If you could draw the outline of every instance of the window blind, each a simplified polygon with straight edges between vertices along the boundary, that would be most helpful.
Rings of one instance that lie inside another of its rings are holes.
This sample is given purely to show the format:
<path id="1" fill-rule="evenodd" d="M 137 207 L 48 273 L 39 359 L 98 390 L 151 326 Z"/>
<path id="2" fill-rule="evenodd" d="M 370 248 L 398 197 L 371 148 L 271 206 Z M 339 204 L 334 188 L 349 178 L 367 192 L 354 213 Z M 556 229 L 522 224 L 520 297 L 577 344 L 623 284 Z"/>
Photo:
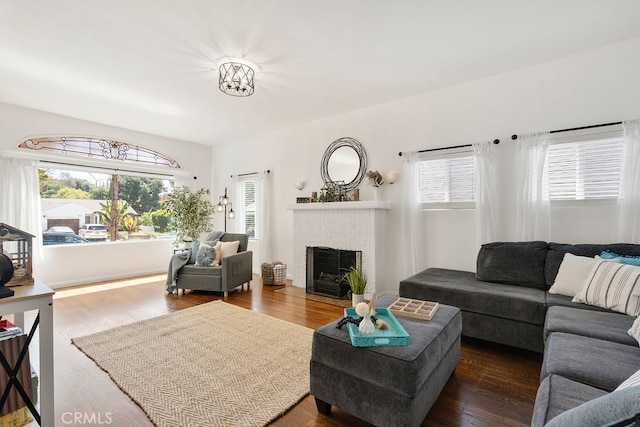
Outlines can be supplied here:
<path id="1" fill-rule="evenodd" d="M 620 184 L 620 177 L 624 148 L 622 131 L 614 131 L 602 134 L 570 136 L 563 138 L 558 138 L 550 144 L 548 152 L 546 178 L 550 200 L 579 200 L 602 199 L 615 199 L 619 196 Z"/>
<path id="2" fill-rule="evenodd" d="M 436 204 L 440 207 L 455 207 L 454 204 L 475 202 L 475 166 L 472 152 L 466 151 L 434 156 L 426 156 L 419 164 L 419 175 L 420 179 L 419 192 L 419 199 L 422 204 Z"/>

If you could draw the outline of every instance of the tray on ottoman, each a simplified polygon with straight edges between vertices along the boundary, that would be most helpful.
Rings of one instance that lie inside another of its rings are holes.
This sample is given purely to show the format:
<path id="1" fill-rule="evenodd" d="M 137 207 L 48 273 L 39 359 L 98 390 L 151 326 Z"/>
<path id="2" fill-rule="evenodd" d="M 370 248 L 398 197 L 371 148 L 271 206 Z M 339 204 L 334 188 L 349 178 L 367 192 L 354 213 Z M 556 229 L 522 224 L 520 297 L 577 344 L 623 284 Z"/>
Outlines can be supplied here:
<path id="1" fill-rule="evenodd" d="M 388 307 L 391 312 L 396 315 L 415 318 L 425 320 L 430 320 L 435 314 L 439 307 L 439 303 L 435 302 L 399 297 Z"/>
<path id="2" fill-rule="evenodd" d="M 388 325 L 388 329 L 376 329 L 372 334 L 362 334 L 359 330 L 358 326 L 352 323 L 348 323 L 347 326 L 352 344 L 353 346 L 360 347 L 391 346 L 405 346 L 409 345 L 409 335 L 391 312 L 385 308 L 375 308 L 375 318 L 385 321 Z M 345 316 L 349 316 L 357 319 L 359 317 L 354 308 L 345 308 Z"/>

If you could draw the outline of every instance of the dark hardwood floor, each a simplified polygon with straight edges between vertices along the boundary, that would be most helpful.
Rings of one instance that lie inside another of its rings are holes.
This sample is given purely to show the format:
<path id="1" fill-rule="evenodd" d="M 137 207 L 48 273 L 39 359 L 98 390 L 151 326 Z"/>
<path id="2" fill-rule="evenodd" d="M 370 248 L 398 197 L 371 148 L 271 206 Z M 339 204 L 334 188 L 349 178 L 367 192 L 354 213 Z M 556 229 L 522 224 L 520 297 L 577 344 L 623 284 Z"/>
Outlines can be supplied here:
<path id="1" fill-rule="evenodd" d="M 71 344 L 71 338 L 171 312 L 214 300 L 221 299 L 221 295 L 198 292 L 176 295 L 165 295 L 163 274 L 95 285 L 62 289 L 54 296 L 55 388 L 56 425 L 66 425 L 74 417 L 89 421 L 83 425 L 152 426 L 142 410 L 117 388 L 105 373 Z M 469 339 L 463 339 L 461 359 L 456 371 L 423 422 L 423 426 L 517 426 L 530 424 L 542 357 L 538 354 Z M 341 316 L 343 308 L 273 292 L 277 287 L 262 286 L 259 276 L 254 276 L 251 289 L 233 292 L 226 302 L 312 328 L 316 328 Z M 364 426 L 368 424 L 334 407 L 331 416 L 318 415 L 312 395 L 308 396 L 282 417 L 273 422 L 273 426 Z M 175 363 L 163 369 L 181 369 L 180 349 L 167 348 L 166 352 L 175 352 Z"/>

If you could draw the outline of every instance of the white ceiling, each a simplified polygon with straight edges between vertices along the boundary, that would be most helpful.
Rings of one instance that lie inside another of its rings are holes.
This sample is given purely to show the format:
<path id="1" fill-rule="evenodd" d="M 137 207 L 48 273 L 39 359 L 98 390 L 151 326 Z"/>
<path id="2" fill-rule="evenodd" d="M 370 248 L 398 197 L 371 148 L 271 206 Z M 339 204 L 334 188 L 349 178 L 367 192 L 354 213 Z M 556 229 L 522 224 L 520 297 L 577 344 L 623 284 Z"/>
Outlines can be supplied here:
<path id="1" fill-rule="evenodd" d="M 205 144 L 215 144 L 240 139 L 459 83 L 639 37 L 640 0 L 299 0 L 65 0 L 31 1 L 0 0 L 0 101 L 105 124 Z M 222 93 L 217 87 L 216 60 L 226 56 L 243 57 L 261 66 L 253 97 L 237 98 Z"/>

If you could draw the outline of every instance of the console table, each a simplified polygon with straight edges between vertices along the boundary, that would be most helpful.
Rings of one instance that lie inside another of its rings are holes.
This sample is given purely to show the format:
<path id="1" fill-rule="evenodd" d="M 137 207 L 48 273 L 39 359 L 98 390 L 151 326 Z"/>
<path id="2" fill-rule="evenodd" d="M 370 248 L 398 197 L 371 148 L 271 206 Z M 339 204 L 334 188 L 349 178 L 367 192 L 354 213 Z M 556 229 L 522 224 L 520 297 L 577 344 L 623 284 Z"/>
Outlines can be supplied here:
<path id="1" fill-rule="evenodd" d="M 39 325 L 39 354 L 40 396 L 39 403 L 41 412 L 32 414 L 42 427 L 53 427 L 55 423 L 54 404 L 54 373 L 53 332 L 53 297 L 54 291 L 36 280 L 34 284 L 11 287 L 15 292 L 14 296 L 0 299 L 0 315 L 13 314 L 15 324 L 31 337 Z M 28 332 L 25 328 L 24 313 L 33 310 L 39 310 L 34 323 Z"/>

